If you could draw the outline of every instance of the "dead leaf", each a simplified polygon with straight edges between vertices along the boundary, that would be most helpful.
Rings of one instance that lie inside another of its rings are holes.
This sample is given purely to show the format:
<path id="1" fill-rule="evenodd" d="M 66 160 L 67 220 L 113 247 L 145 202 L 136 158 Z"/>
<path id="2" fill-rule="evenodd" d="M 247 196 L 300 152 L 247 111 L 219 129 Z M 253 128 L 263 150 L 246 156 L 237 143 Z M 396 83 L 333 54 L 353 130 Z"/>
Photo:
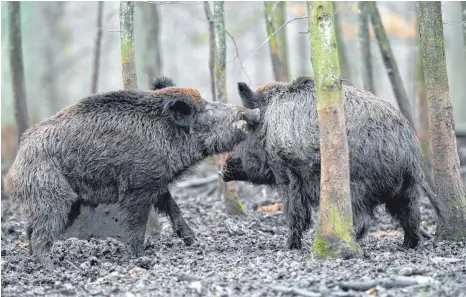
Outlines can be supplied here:
<path id="1" fill-rule="evenodd" d="M 372 236 L 380 238 L 380 237 L 395 236 L 400 234 L 401 232 L 398 230 L 390 230 L 386 231 L 378 231 L 370 233 Z"/>
<path id="2" fill-rule="evenodd" d="M 283 211 L 283 204 L 281 203 L 276 203 L 274 204 L 261 206 L 256 209 L 257 212 L 272 213 L 278 212 L 279 211 Z"/>

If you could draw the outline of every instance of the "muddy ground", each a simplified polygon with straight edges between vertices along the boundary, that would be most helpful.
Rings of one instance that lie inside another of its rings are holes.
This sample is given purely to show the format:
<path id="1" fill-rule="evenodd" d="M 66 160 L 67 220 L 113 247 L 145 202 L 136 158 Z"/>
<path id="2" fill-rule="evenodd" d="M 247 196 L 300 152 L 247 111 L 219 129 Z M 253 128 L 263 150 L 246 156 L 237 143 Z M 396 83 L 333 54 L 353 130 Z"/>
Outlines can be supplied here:
<path id="1" fill-rule="evenodd" d="M 172 192 L 175 199 L 179 204 L 188 223 L 197 234 L 197 242 L 192 247 L 186 247 L 181 240 L 173 236 L 168 220 L 160 217 L 161 231 L 157 236 L 149 238 L 145 257 L 132 259 L 124 244 L 115 239 L 101 239 L 80 240 L 72 238 L 56 242 L 52 252 L 56 267 L 54 272 L 46 272 L 28 252 L 25 238 L 23 217 L 17 206 L 7 199 L 2 199 L 1 256 L 1 296 L 258 296 L 444 296 L 458 297 L 466 296 L 466 243 L 443 242 L 434 246 L 432 240 L 426 241 L 417 250 L 405 250 L 401 249 L 402 231 L 382 209 L 368 235 L 361 243 L 364 254 L 363 259 L 339 260 L 319 260 L 310 251 L 314 234 L 312 230 L 306 234 L 303 250 L 289 252 L 285 247 L 287 229 L 282 211 L 268 213 L 255 211 L 255 206 L 279 201 L 274 192 L 266 198 L 261 188 L 238 182 L 239 192 L 247 213 L 244 217 L 233 217 L 224 213 L 222 202 L 215 193 L 215 181 L 198 187 L 174 188 Z M 435 215 L 426 201 L 422 202 L 422 225 L 431 232 L 434 230 Z M 202 166 L 190 176 L 195 179 L 215 172 Z M 359 288 L 349 289 L 347 282 Z"/>

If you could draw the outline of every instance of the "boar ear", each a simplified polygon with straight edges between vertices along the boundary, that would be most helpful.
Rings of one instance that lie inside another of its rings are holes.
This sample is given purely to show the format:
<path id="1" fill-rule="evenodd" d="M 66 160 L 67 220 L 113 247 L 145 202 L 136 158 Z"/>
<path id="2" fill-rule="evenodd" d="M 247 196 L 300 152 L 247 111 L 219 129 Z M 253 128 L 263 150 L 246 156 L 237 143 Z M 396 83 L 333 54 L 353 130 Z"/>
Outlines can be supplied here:
<path id="1" fill-rule="evenodd" d="M 240 82 L 238 84 L 238 91 L 240 96 L 242 100 L 243 106 L 250 109 L 253 109 L 258 107 L 258 94 L 257 94 L 252 90 L 249 87 L 246 83 Z"/>
<path id="2" fill-rule="evenodd" d="M 167 102 L 164 107 L 163 112 L 168 115 L 175 124 L 184 128 L 190 128 L 194 122 L 194 116 L 197 111 L 196 105 L 188 98 L 177 98 Z"/>

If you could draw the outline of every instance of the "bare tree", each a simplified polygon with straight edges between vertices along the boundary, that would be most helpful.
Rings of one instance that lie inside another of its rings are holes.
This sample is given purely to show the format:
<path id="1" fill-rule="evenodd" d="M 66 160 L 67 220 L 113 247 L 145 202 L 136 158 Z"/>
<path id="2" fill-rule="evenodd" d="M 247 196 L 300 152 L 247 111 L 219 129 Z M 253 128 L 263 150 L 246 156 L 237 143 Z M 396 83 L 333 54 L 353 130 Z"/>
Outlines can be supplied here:
<path id="1" fill-rule="evenodd" d="M 466 53 L 466 1 L 461 1 L 462 11 L 462 20 L 463 34 L 465 49 L 465 55 Z"/>
<path id="2" fill-rule="evenodd" d="M 226 48 L 224 14 L 224 1 L 214 1 L 214 16 L 215 38 L 215 68 L 214 66 L 215 78 L 216 100 L 223 103 L 227 103 L 226 76 Z M 244 213 L 244 209 L 238 195 L 235 182 L 231 182 L 225 183 L 219 176 L 219 182 L 227 213 L 234 214 L 240 214 Z M 218 161 L 220 170 L 224 166 L 227 158 L 228 158 L 228 154 L 221 154 Z"/>
<path id="3" fill-rule="evenodd" d="M 351 80 L 351 75 L 350 66 L 347 57 L 345 44 L 344 39 L 342 34 L 341 15 L 339 6 L 342 5 L 338 2 L 333 3 L 335 7 L 334 16 L 334 27 L 337 45 L 338 50 L 339 60 L 341 75 L 342 79 Z"/>
<path id="4" fill-rule="evenodd" d="M 215 63 L 215 44 L 216 46 L 215 37 L 215 32 L 214 19 L 211 11 L 210 6 L 208 1 L 204 1 L 204 7 L 209 29 L 209 65 L 210 79 L 212 96 L 212 100 L 216 101 L 215 82 L 215 75 L 214 71 Z"/>
<path id="5" fill-rule="evenodd" d="M 22 49 L 21 18 L 21 2 L 14 2 L 10 1 L 8 4 L 9 38 L 9 57 L 10 63 L 14 110 L 15 118 L 17 126 L 17 142 L 19 146 L 22 133 L 28 128 L 28 115 L 25 84 Z"/>
<path id="6" fill-rule="evenodd" d="M 134 33 L 134 2 L 130 1 L 120 1 L 120 28 L 121 50 L 122 69 L 123 83 L 125 89 L 137 89 L 137 80 L 135 60 Z"/>
<path id="7" fill-rule="evenodd" d="M 377 8 L 376 3 L 371 1 L 366 3 L 370 15 L 371 21 L 384 63 L 386 69 L 392 86 L 393 91 L 401 112 L 408 120 L 413 128 L 415 127 L 411 105 L 405 88 L 395 59 L 385 30 L 382 23 L 379 12 Z"/>
<path id="8" fill-rule="evenodd" d="M 60 89 L 59 78 L 56 74 L 63 69 L 62 65 L 69 67 L 66 62 L 65 59 L 64 49 L 68 41 L 66 25 L 64 21 L 66 2 L 43 2 L 40 6 L 44 19 L 44 27 L 42 31 L 43 37 L 47 41 L 43 42 L 41 46 L 46 67 L 43 69 L 42 84 L 45 90 L 45 95 L 48 105 L 48 115 L 51 115 L 60 109 L 61 105 L 59 99 L 59 93 Z"/>
<path id="9" fill-rule="evenodd" d="M 143 27 L 145 31 L 145 36 L 144 61 L 144 72 L 147 78 L 148 85 L 150 86 L 157 76 L 158 77 L 162 75 L 163 62 L 161 58 L 162 52 L 160 40 L 161 24 L 161 18 L 158 5 L 156 5 L 149 3 L 138 2 L 141 8 Z"/>
<path id="10" fill-rule="evenodd" d="M 340 73 L 338 51 L 335 45 L 336 41 L 334 23 L 333 2 L 316 1 L 307 3 L 309 21 L 310 43 L 312 55 L 311 60 L 315 82 L 320 134 L 321 178 L 320 212 L 314 241 L 313 250 L 319 257 L 349 257 L 358 255 L 360 248 L 353 236 L 354 231 L 353 226 L 350 185 L 349 162 L 349 156 Z"/>
<path id="11" fill-rule="evenodd" d="M 103 1 L 99 1 L 98 3 L 97 18 L 97 33 L 95 43 L 94 55 L 93 64 L 92 81 L 91 94 L 97 93 L 98 85 L 99 71 L 100 57 L 102 38 L 102 29 L 103 7 Z"/>
<path id="12" fill-rule="evenodd" d="M 371 46 L 369 32 L 369 15 L 367 9 L 367 2 L 362 1 L 358 3 L 358 35 L 360 47 L 361 57 L 361 69 L 363 85 L 363 88 L 371 92 L 374 92 L 374 88 L 372 68 Z"/>
<path id="13" fill-rule="evenodd" d="M 283 65 L 284 61 L 281 60 L 282 55 L 279 51 L 280 49 L 278 44 L 279 42 L 277 37 L 278 31 L 275 35 L 274 33 L 277 29 L 275 27 L 273 5 L 274 2 L 268 1 L 264 1 L 264 7 L 267 35 L 270 36 L 269 43 L 272 65 L 274 73 L 275 80 L 280 81 L 289 81 L 284 71 L 285 67 Z M 283 31 L 284 29 L 280 30 Z"/>
<path id="14" fill-rule="evenodd" d="M 418 2 L 419 8 L 419 29 L 423 64 L 429 114 L 429 124 L 433 155 L 433 168 L 437 194 L 443 216 L 437 223 L 436 240 L 463 240 L 466 236 L 466 190 L 461 181 L 459 168 L 460 164 L 457 152 L 454 121 L 449 91 L 447 72 L 446 66 L 442 16 L 441 9 L 441 2 Z"/>

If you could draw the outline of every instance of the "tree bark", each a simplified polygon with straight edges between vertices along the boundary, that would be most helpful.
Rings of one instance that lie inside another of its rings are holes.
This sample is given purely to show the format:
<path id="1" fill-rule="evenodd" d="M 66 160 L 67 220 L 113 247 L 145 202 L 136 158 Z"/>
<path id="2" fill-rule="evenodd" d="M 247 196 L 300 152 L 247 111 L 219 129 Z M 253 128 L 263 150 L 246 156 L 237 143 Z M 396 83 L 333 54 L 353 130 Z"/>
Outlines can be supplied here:
<path id="1" fill-rule="evenodd" d="M 15 118 L 17 126 L 17 142 L 19 147 L 21 136 L 28 127 L 28 115 L 25 84 L 22 49 L 21 18 L 21 2 L 8 2 L 9 39 L 9 55 L 11 75 L 14 110 Z"/>
<path id="2" fill-rule="evenodd" d="M 279 47 L 277 39 L 277 34 L 273 35 L 277 28 L 274 27 L 273 4 L 275 2 L 268 1 L 264 1 L 264 7 L 267 35 L 272 37 L 269 40 L 269 45 L 271 57 L 272 67 L 274 72 L 274 76 L 276 81 L 285 81 L 283 82 L 289 81 L 285 75 L 284 70 L 283 61 L 281 61 L 281 55 L 279 52 Z"/>
<path id="3" fill-rule="evenodd" d="M 401 112 L 407 119 L 413 128 L 415 128 L 415 124 L 413 117 L 411 105 L 399 71 L 385 30 L 382 23 L 379 12 L 377 8 L 376 3 L 371 1 L 366 3 L 370 15 L 371 21 L 380 50 L 392 87 L 393 91 Z"/>
<path id="4" fill-rule="evenodd" d="M 98 3 L 97 18 L 97 33 L 95 42 L 95 46 L 93 64 L 93 70 L 92 81 L 91 94 L 95 94 L 97 92 L 98 86 L 99 71 L 100 57 L 102 37 L 102 27 L 103 9 L 103 5 L 104 5 L 103 1 L 99 1 Z"/>
<path id="5" fill-rule="evenodd" d="M 331 2 L 317 1 L 315 2 L 307 2 L 309 21 L 311 59 L 316 89 L 317 104 L 320 134 L 321 178 L 320 212 L 313 247 L 314 253 L 321 257 L 350 257 L 359 256 L 360 248 L 354 239 L 350 186 L 348 141 L 347 140 L 344 107 L 342 97 L 339 60 L 335 34 L 333 6 Z"/>
<path id="6" fill-rule="evenodd" d="M 148 85 L 151 86 L 156 77 L 160 77 L 162 74 L 163 63 L 161 58 L 162 52 L 160 41 L 160 34 L 161 26 L 160 15 L 158 5 L 147 3 L 139 2 L 142 14 L 142 20 L 144 25 L 145 35 L 145 49 L 144 54 L 145 58 L 144 61 L 145 65 L 144 70 L 147 80 Z"/>
<path id="7" fill-rule="evenodd" d="M 423 153 L 423 162 L 425 175 L 430 186 L 434 189 L 435 185 L 432 172 L 432 151 L 429 130 L 429 125 L 428 108 L 427 99 L 425 91 L 425 85 L 422 58 L 420 47 L 420 39 L 418 33 L 416 36 L 416 46 L 415 69 L 415 79 L 414 83 L 417 95 L 419 101 L 418 106 L 418 119 L 416 132 L 420 142 Z"/>
<path id="8" fill-rule="evenodd" d="M 419 29 L 423 64 L 429 113 L 429 125 L 433 154 L 433 169 L 438 199 L 444 215 L 437 225 L 436 240 L 461 240 L 466 238 L 466 190 L 460 179 L 459 162 L 457 151 L 454 122 L 448 84 L 443 33 L 443 24 L 441 10 L 441 2 L 418 2 L 419 8 Z"/>
<path id="9" fill-rule="evenodd" d="M 276 33 L 276 37 L 277 45 L 281 63 L 282 65 L 284 79 L 285 78 L 288 82 L 289 78 L 289 72 L 288 51 L 287 36 L 286 32 L 286 28 L 282 28 L 279 32 Z M 275 9 L 272 15 L 273 24 L 275 31 L 286 22 L 286 1 L 278 1 L 276 5 Z"/>
<path id="10" fill-rule="evenodd" d="M 125 89 L 137 89 L 137 80 L 135 60 L 134 33 L 134 2 L 130 1 L 120 1 L 120 28 L 121 50 L 122 68 L 123 84 Z"/>
<path id="11" fill-rule="evenodd" d="M 215 37 L 215 32 L 214 19 L 211 11 L 209 2 L 208 1 L 204 1 L 204 6 L 206 17 L 208 22 L 209 34 L 209 68 L 211 88 L 212 98 L 213 101 L 216 101 L 215 82 L 215 75 L 214 71 L 215 63 L 215 44 L 216 46 Z"/>
<path id="12" fill-rule="evenodd" d="M 367 3 L 362 1 L 363 2 L 358 2 L 358 35 L 360 47 L 361 57 L 361 70 L 363 85 L 364 89 L 374 93 L 374 88 L 372 66 L 371 45 L 369 33 L 369 29 Z"/>
<path id="13" fill-rule="evenodd" d="M 216 100 L 223 103 L 227 103 L 226 78 L 226 45 L 225 34 L 224 11 L 224 1 L 214 1 L 214 15 L 215 37 L 215 68 L 214 66 L 215 78 Z M 234 214 L 240 214 L 244 213 L 244 208 L 239 198 L 237 191 L 235 182 L 231 182 L 225 183 L 219 176 L 219 182 L 227 213 Z M 221 154 L 218 159 L 219 169 L 223 168 L 228 157 L 228 154 Z"/>
<path id="14" fill-rule="evenodd" d="M 345 44 L 344 39 L 342 35 L 341 19 L 341 15 L 339 12 L 339 2 L 335 2 L 334 21 L 334 27 L 337 44 L 339 59 L 340 68 L 341 74 L 341 78 L 345 80 L 351 81 L 351 75 L 350 66 L 347 57 Z"/>

